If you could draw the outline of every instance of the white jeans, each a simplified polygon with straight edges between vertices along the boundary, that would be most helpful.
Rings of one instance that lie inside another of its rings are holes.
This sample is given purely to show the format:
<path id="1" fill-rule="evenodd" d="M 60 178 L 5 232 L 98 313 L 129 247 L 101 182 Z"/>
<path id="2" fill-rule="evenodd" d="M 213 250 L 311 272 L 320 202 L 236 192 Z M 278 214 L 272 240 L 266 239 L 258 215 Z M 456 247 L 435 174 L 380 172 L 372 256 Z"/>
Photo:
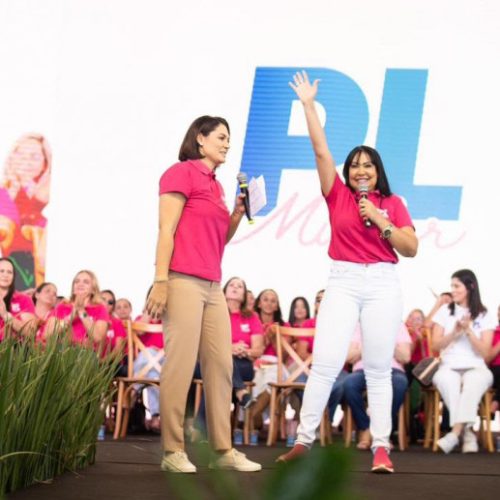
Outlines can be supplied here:
<path id="1" fill-rule="evenodd" d="M 483 395 L 493 383 L 493 375 L 486 365 L 480 367 L 462 370 L 456 369 L 441 365 L 433 377 L 433 383 L 439 391 L 450 414 L 450 425 L 452 426 L 457 423 L 470 424 L 474 423 L 477 416 L 478 406 Z"/>
<path id="2" fill-rule="evenodd" d="M 370 430 L 373 437 L 372 448 L 383 446 L 388 448 L 391 429 L 391 412 L 392 398 L 391 365 L 394 352 L 396 336 L 402 322 L 402 298 L 399 280 L 394 264 L 387 263 L 361 264 L 339 261 L 333 261 L 328 282 L 318 315 L 311 373 L 306 384 L 298 431 L 297 442 L 308 446 L 312 444 L 334 382 L 344 365 L 352 335 L 359 321 L 361 325 L 363 350 L 362 355 L 367 384 L 368 401 L 370 409 Z"/>

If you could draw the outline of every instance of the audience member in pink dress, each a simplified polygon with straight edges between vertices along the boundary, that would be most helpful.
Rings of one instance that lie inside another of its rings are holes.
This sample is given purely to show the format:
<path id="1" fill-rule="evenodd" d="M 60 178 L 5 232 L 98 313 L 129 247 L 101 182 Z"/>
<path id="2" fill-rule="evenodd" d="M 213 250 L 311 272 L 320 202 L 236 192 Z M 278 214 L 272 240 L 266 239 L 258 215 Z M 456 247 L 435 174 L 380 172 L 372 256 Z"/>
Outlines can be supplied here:
<path id="1" fill-rule="evenodd" d="M 90 346 L 98 350 L 103 350 L 109 319 L 106 308 L 102 302 L 97 278 L 93 272 L 87 270 L 83 270 L 77 273 L 72 283 L 70 298 L 58 304 L 50 316 L 42 335 L 45 339 L 49 336 L 60 332 L 60 326 L 70 327 L 73 342 Z"/>
<path id="2" fill-rule="evenodd" d="M 12 333 L 23 334 L 31 334 L 36 331 L 35 314 L 35 309 L 31 298 L 27 295 L 20 293 L 15 290 L 15 278 L 16 274 L 14 266 L 12 262 L 9 258 L 0 258 L 0 341 L 5 336 L 7 324 L 7 333 L 9 328 L 12 328 Z"/>

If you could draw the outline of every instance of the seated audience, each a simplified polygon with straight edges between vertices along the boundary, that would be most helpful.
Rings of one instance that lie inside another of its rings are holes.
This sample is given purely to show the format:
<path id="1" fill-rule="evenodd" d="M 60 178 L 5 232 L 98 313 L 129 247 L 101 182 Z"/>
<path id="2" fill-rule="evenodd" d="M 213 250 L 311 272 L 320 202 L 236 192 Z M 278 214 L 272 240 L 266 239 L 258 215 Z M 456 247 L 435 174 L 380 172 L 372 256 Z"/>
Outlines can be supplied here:
<path id="1" fill-rule="evenodd" d="M 492 347 L 489 357 L 489 365 L 492 372 L 494 381 L 493 383 L 493 387 L 495 391 L 494 399 L 492 405 L 491 411 L 494 413 L 500 409 L 500 305 L 497 310 L 498 324 L 493 334 Z"/>
<path id="2" fill-rule="evenodd" d="M 118 319 L 124 321 L 128 320 L 132 320 L 132 306 L 129 300 L 125 298 L 120 298 L 116 302 L 114 313 Z"/>
<path id="3" fill-rule="evenodd" d="M 298 328 L 302 327 L 304 322 L 310 318 L 310 309 L 308 301 L 303 297 L 295 297 L 292 301 L 290 308 L 289 317 L 289 321 L 288 319 L 289 326 Z"/>
<path id="4" fill-rule="evenodd" d="M 350 346 L 347 361 L 353 364 L 352 373 L 346 376 L 343 386 L 344 397 L 346 402 L 352 410 L 352 415 L 358 431 L 358 449 L 368 450 L 371 446 L 370 421 L 366 408 L 364 395 L 366 390 L 366 379 L 363 368 L 362 357 L 362 333 L 359 325 L 353 336 Z M 392 380 L 393 396 L 392 413 L 393 429 L 397 428 L 399 408 L 404 401 L 405 394 L 408 387 L 408 381 L 403 366 L 410 361 L 412 342 L 406 326 L 402 324 L 397 336 L 392 365 Z"/>
<path id="5" fill-rule="evenodd" d="M 163 334 L 159 333 L 144 333 L 140 338 L 146 349 L 139 352 L 134 362 L 134 374 L 136 375 L 146 366 L 150 363 L 150 357 L 158 358 L 159 351 L 164 348 L 164 343 Z M 147 408 L 150 414 L 150 418 L 147 418 L 145 424 L 146 428 L 155 432 L 160 432 L 160 416 L 159 389 L 154 386 L 146 386 L 147 398 Z M 147 312 L 145 306 L 143 313 L 134 320 L 137 322 L 156 324 L 162 324 L 161 320 L 152 318 Z M 160 379 L 160 373 L 153 365 L 145 375 L 146 378 L 155 379 Z M 158 363 L 161 367 L 166 360 L 164 355 Z M 137 390 L 141 389 L 142 385 L 137 385 Z M 147 295 L 149 295 L 150 289 Z"/>
<path id="6" fill-rule="evenodd" d="M 35 307 L 35 315 L 41 324 L 44 324 L 47 320 L 51 311 L 55 308 L 57 300 L 57 287 L 52 283 L 48 282 L 44 282 L 33 291 L 33 300 Z"/>
<path id="7" fill-rule="evenodd" d="M 125 348 L 127 338 L 127 334 L 122 322 L 119 318 L 116 317 L 115 312 L 116 301 L 114 293 L 110 290 L 103 290 L 101 293 L 101 298 L 105 306 L 109 316 L 108 330 L 106 336 L 106 344 L 104 352 L 108 354 L 113 352 L 116 356 L 122 356 Z"/>
<path id="8" fill-rule="evenodd" d="M 263 421 L 262 417 L 263 413 L 270 403 L 270 390 L 268 383 L 277 381 L 277 354 L 275 344 L 275 337 L 269 328 L 274 324 L 285 325 L 282 314 L 278 296 L 274 290 L 270 289 L 264 289 L 257 297 L 255 303 L 255 311 L 258 315 L 263 326 L 264 338 L 264 353 L 255 363 L 256 369 L 254 379 L 254 394 L 257 398 L 257 402 L 252 409 L 254 417 L 254 425 L 257 429 L 262 427 Z"/>
<path id="9" fill-rule="evenodd" d="M 28 335 L 36 332 L 35 311 L 34 304 L 29 296 L 15 290 L 15 279 L 16 275 L 15 268 L 11 260 L 7 258 L 0 258 L 0 339 L 1 341 L 6 333 L 15 333 L 23 335 Z"/>
<path id="10" fill-rule="evenodd" d="M 78 272 L 72 282 L 70 298 L 59 303 L 51 313 L 42 333 L 42 338 L 46 339 L 50 335 L 61 332 L 60 327 L 70 327 L 73 343 L 84 344 L 92 347 L 97 351 L 103 351 L 109 319 L 106 308 L 102 302 L 97 278 L 94 273 L 88 270 Z"/>
<path id="11" fill-rule="evenodd" d="M 332 388 L 328 402 L 329 418 L 332 422 L 337 406 L 341 403 L 343 396 L 343 383 L 348 373 L 348 365 L 346 364 L 339 374 Z M 313 351 L 314 341 L 314 337 L 307 337 L 297 341 L 295 348 L 301 359 L 306 359 Z M 314 307 L 314 317 L 304 321 L 302 325 L 303 328 L 316 328 L 316 318 L 318 314 L 320 305 L 324 294 L 324 288 L 316 293 Z M 302 381 L 306 382 L 307 378 L 304 376 Z M 300 398 L 303 396 L 300 393 Z"/>
<path id="12" fill-rule="evenodd" d="M 435 315 L 432 339 L 434 349 L 440 352 L 441 362 L 438 370 L 434 376 L 433 381 L 449 411 L 452 430 L 438 441 L 438 446 L 446 453 L 450 453 L 459 443 L 463 435 L 462 452 L 469 453 L 478 451 L 477 439 L 472 427 L 476 419 L 478 406 L 483 395 L 492 384 L 493 377 L 485 362 L 490 354 L 493 334 L 496 324 L 495 320 L 482 303 L 477 278 L 472 271 L 466 269 L 455 272 L 452 276 L 451 286 L 453 301 L 448 305 L 443 305 Z"/>

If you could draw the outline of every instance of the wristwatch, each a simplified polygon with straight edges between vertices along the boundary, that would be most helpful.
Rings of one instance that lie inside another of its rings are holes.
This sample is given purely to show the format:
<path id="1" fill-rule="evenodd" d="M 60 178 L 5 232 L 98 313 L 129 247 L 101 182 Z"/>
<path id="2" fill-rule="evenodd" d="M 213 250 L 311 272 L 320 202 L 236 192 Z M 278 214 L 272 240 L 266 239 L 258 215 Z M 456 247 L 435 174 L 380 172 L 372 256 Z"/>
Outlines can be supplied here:
<path id="1" fill-rule="evenodd" d="M 389 223 L 391 224 L 388 225 L 382 230 L 380 235 L 382 239 L 389 239 L 393 232 L 394 228 L 393 224 Z"/>

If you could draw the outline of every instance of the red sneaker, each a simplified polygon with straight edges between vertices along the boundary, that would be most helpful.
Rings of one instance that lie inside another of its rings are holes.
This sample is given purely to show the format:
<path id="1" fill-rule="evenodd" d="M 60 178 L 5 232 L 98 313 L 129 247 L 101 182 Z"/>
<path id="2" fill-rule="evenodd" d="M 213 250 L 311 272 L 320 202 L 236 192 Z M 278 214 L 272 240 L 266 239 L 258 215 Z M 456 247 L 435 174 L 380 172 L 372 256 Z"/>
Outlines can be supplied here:
<path id="1" fill-rule="evenodd" d="M 309 448 L 305 445 L 298 443 L 294 445 L 294 447 L 287 453 L 279 456 L 276 460 L 276 462 L 288 462 L 297 458 L 309 452 Z"/>
<path id="2" fill-rule="evenodd" d="M 375 473 L 394 473 L 394 468 L 386 449 L 383 447 L 378 447 L 375 451 L 373 459 L 372 467 L 371 471 Z"/>

